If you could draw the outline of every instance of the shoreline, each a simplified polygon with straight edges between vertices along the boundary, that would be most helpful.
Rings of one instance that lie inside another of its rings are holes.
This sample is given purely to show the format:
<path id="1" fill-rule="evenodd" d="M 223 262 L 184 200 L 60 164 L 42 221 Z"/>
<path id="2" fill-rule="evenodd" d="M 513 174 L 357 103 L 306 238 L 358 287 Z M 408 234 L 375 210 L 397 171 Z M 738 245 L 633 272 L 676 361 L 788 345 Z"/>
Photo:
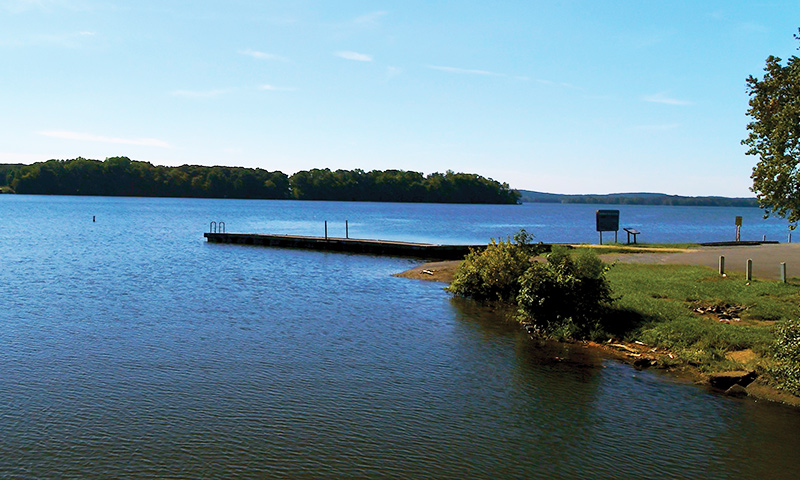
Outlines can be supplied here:
<path id="1" fill-rule="evenodd" d="M 725 383 L 731 378 L 741 378 L 754 375 L 754 371 L 744 370 L 733 372 L 720 372 L 705 374 L 696 366 L 687 363 L 681 364 L 672 361 L 673 355 L 669 351 L 652 347 L 640 342 L 624 342 L 615 340 L 604 343 L 588 341 L 561 342 L 566 344 L 580 346 L 593 350 L 604 356 L 630 365 L 638 370 L 649 369 L 657 370 L 676 378 L 690 381 L 699 386 L 703 386 L 716 393 L 734 397 L 746 397 L 756 401 L 767 401 L 781 404 L 800 409 L 800 397 L 768 385 L 758 377 L 749 380 L 746 386 L 724 384 L 726 388 L 718 388 L 718 379 Z M 397 277 L 451 284 L 456 270 L 463 260 L 448 260 L 423 263 L 405 271 L 391 275 Z M 528 331 L 529 337 L 533 340 L 538 339 Z M 520 327 L 525 329 L 525 324 L 520 322 Z M 615 258 L 616 262 L 624 259 Z"/>

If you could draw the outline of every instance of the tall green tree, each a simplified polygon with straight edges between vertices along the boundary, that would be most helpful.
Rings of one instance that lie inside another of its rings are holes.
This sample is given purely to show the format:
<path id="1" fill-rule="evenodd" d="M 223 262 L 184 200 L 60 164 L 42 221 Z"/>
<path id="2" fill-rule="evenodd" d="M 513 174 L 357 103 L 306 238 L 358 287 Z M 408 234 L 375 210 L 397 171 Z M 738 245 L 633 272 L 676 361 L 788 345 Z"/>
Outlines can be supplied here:
<path id="1" fill-rule="evenodd" d="M 800 135 L 800 59 L 793 55 L 784 66 L 780 57 L 768 56 L 762 80 L 751 75 L 747 79 L 747 87 L 750 98 L 748 114 L 753 120 L 748 124 L 749 136 L 741 142 L 748 147 L 747 155 L 758 155 L 759 160 L 752 172 L 753 185 L 751 189 L 756 195 L 767 216 L 773 214 L 787 218 L 795 227 L 800 218 Z M 794 34 L 795 39 L 800 40 L 800 35 Z"/>

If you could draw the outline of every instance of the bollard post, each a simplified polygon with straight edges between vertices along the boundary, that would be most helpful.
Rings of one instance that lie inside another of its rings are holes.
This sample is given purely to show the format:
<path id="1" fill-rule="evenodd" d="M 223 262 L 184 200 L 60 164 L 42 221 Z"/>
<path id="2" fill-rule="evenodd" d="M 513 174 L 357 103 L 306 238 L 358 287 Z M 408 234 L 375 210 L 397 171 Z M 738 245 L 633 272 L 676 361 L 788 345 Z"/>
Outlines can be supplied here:
<path id="1" fill-rule="evenodd" d="M 787 280 L 786 275 L 786 263 L 781 261 L 780 266 L 780 279 L 782 283 L 786 283 Z"/>
<path id="2" fill-rule="evenodd" d="M 746 268 L 746 280 L 751 282 L 752 278 L 752 259 L 748 259 L 747 261 Z"/>
<path id="3" fill-rule="evenodd" d="M 725 257 L 721 255 L 720 257 L 719 255 L 719 275 L 725 275 Z"/>
<path id="4" fill-rule="evenodd" d="M 349 227 L 347 219 L 346 222 L 346 238 L 349 239 Z"/>
<path id="5" fill-rule="evenodd" d="M 788 235 L 788 243 L 792 243 L 792 235 L 790 232 Z"/>
<path id="6" fill-rule="evenodd" d="M 763 241 L 766 241 L 766 235 L 763 235 Z"/>
<path id="7" fill-rule="evenodd" d="M 327 242 L 328 237 L 327 222 L 327 221 L 324 222 L 324 227 L 325 239 Z"/>

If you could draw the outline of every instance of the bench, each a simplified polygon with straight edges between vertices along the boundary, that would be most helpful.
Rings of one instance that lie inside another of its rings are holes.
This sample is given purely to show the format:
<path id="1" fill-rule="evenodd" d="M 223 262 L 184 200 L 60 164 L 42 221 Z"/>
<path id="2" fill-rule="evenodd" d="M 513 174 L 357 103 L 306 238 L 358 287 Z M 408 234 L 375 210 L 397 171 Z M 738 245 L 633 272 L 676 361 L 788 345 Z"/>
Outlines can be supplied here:
<path id="1" fill-rule="evenodd" d="M 632 228 L 624 228 L 624 229 L 627 233 L 627 244 L 631 244 L 631 235 L 633 235 L 633 241 L 632 243 L 637 244 L 636 239 L 637 235 L 642 233 Z"/>

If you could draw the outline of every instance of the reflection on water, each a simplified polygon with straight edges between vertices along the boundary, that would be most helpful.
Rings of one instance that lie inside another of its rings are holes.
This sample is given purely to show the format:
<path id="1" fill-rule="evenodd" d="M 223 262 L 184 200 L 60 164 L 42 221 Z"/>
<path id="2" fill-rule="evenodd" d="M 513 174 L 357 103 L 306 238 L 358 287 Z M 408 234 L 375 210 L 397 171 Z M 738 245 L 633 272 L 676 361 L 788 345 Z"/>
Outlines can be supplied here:
<path id="1" fill-rule="evenodd" d="M 0 206 L 14 228 L 0 230 L 0 281 L 2 285 L 0 335 L 0 478 L 399 478 L 535 478 L 638 477 L 731 478 L 767 472 L 770 478 L 790 478 L 797 471 L 798 412 L 712 395 L 706 390 L 598 357 L 580 346 L 533 343 L 502 313 L 448 296 L 440 285 L 389 276 L 416 263 L 411 260 L 203 243 L 201 234 L 210 218 L 237 225 L 264 220 L 253 209 L 272 203 L 120 198 L 0 197 Z M 347 216 L 351 205 L 288 202 L 287 210 L 302 208 L 309 217 Z M 396 206 L 388 205 L 387 217 L 397 216 Z"/>

